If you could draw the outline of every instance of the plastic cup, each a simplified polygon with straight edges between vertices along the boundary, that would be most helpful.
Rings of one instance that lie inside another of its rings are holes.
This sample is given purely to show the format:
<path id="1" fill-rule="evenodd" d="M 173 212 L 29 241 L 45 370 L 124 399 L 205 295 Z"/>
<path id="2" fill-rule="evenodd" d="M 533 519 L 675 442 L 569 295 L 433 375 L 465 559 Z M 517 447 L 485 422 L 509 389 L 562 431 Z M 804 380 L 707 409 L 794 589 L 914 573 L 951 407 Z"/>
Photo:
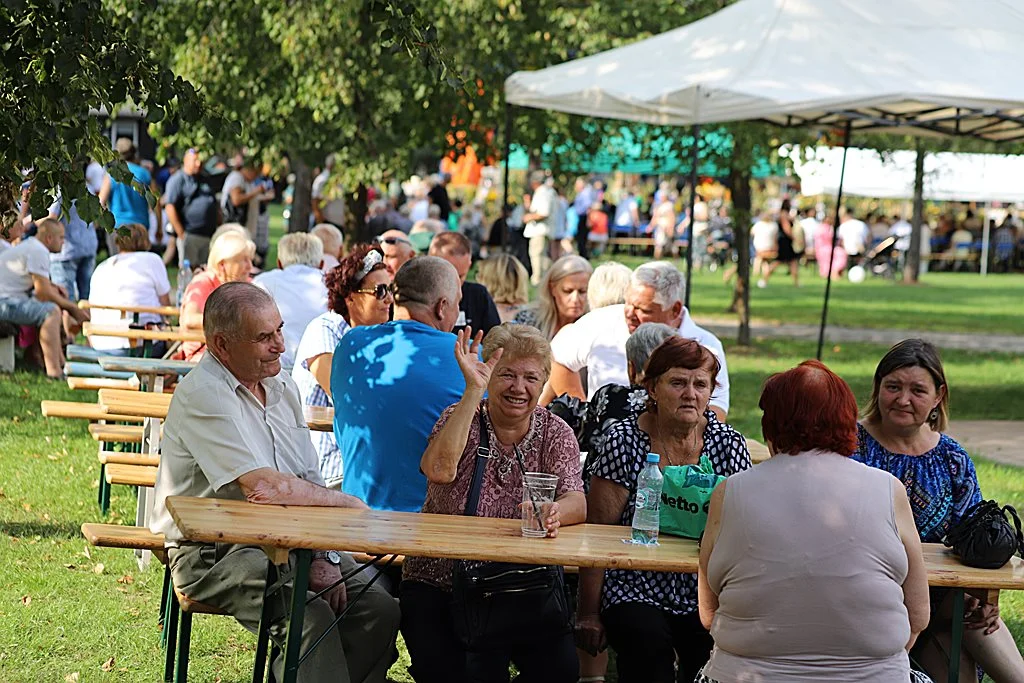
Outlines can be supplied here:
<path id="1" fill-rule="evenodd" d="M 544 523 L 554 499 L 558 479 L 557 475 L 542 473 L 528 472 L 524 474 L 523 485 L 522 520 L 521 529 L 523 537 L 545 537 L 547 533 Z"/>

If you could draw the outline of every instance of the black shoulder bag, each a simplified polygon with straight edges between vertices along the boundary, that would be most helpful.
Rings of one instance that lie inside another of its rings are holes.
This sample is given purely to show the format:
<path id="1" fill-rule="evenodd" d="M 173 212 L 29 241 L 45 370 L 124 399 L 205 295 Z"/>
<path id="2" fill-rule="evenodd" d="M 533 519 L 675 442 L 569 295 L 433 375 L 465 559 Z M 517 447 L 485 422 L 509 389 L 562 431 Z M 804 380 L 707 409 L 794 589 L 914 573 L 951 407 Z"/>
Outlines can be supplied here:
<path id="1" fill-rule="evenodd" d="M 1024 536 L 1021 529 L 1021 523 L 1015 509 L 1008 505 L 1002 507 L 994 500 L 980 502 L 968 509 L 959 523 L 949 531 L 943 541 L 944 545 L 953 549 L 965 565 L 987 569 L 998 569 L 1005 565 L 1016 552 L 1024 553 Z"/>
<path id="2" fill-rule="evenodd" d="M 480 562 L 457 560 L 453 572 L 451 605 L 455 631 L 466 648 L 471 651 L 502 650 L 530 645 L 541 640 L 560 637 L 572 631 L 572 620 L 562 567 L 493 562 Z M 477 450 L 473 478 L 464 513 L 467 517 L 476 515 L 487 460 L 491 457 L 486 416 L 481 408 L 480 417 L 480 444 Z M 516 447 L 515 454 L 521 473 L 526 473 L 522 457 Z"/>

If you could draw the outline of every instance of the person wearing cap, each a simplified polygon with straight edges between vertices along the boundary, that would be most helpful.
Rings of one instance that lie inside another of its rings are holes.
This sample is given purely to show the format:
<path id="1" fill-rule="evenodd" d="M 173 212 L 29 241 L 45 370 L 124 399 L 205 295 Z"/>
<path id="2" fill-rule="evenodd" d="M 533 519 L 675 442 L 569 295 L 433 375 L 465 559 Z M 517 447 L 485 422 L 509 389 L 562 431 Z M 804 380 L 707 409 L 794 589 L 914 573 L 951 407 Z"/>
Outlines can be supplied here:
<path id="1" fill-rule="evenodd" d="M 168 180 L 165 196 L 165 205 L 168 219 L 174 227 L 177 238 L 183 240 L 182 249 L 183 259 L 189 261 L 193 268 L 206 264 L 209 254 L 211 237 L 221 222 L 221 212 L 215 193 L 207 180 L 202 174 L 203 167 L 201 155 L 197 149 L 191 147 L 184 156 L 181 169 Z"/>
<path id="2" fill-rule="evenodd" d="M 148 199 L 136 187 L 150 190 L 155 193 L 157 189 L 149 171 L 138 163 L 137 150 L 131 139 L 123 137 L 117 140 L 115 147 L 120 159 L 126 164 L 134 182 L 130 184 L 121 183 L 108 174 L 104 177 L 99 194 L 100 203 L 113 214 L 116 228 L 123 225 L 134 224 L 150 226 L 150 209 Z"/>
<path id="3" fill-rule="evenodd" d="M 344 335 L 334 351 L 329 384 L 335 407 L 334 433 L 343 461 L 342 491 L 365 501 L 372 509 L 411 512 L 419 512 L 426 497 L 427 481 L 420 469 L 420 459 L 426 447 L 428 437 L 444 409 L 460 400 L 466 384 L 452 351 L 457 337 L 450 332 L 458 319 L 461 290 L 458 274 L 452 265 L 440 257 L 422 256 L 407 263 L 397 272 L 393 285 L 394 319 L 388 323 L 354 328 Z"/>

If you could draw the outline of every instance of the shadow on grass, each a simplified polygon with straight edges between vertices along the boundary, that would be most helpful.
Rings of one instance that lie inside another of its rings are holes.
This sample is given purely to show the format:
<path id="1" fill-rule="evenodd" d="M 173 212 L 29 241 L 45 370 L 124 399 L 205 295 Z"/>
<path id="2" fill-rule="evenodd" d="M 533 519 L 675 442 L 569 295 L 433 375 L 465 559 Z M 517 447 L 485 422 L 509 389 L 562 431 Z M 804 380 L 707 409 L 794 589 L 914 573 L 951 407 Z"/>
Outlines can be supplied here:
<path id="1" fill-rule="evenodd" d="M 51 538 L 62 538 L 73 539 L 81 536 L 80 525 L 73 522 L 56 523 L 52 522 L 6 522 L 0 524 L 0 532 L 4 535 L 19 538 L 29 538 L 37 536 Z"/>

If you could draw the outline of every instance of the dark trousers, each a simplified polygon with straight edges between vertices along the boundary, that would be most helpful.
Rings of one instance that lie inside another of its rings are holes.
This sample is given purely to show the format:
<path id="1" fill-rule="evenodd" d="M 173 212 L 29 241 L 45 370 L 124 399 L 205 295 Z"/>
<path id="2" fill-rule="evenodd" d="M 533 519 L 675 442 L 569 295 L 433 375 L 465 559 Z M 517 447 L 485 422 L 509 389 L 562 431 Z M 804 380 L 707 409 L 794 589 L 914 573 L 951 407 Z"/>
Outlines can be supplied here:
<path id="1" fill-rule="evenodd" d="M 714 641 L 701 624 L 697 613 L 675 616 L 653 606 L 636 603 L 625 603 L 612 606 L 602 612 L 601 617 L 605 628 L 609 646 L 615 650 L 617 667 L 620 683 L 691 683 L 708 660 Z M 678 656 L 678 673 L 675 666 Z"/>
<path id="2" fill-rule="evenodd" d="M 504 683 L 509 681 L 509 663 L 514 663 L 519 673 L 515 683 L 575 683 L 579 675 L 579 666 L 572 634 L 567 634 L 558 640 L 536 643 L 527 648 L 489 651 L 485 653 L 466 653 L 455 632 L 451 611 L 451 593 L 418 581 L 403 581 L 400 588 L 400 602 L 402 610 L 401 629 L 411 660 L 410 673 L 417 683 Z"/>
<path id="3" fill-rule="evenodd" d="M 578 220 L 576 238 L 577 253 L 584 258 L 588 258 L 588 238 L 587 211 L 578 213 Z"/>

